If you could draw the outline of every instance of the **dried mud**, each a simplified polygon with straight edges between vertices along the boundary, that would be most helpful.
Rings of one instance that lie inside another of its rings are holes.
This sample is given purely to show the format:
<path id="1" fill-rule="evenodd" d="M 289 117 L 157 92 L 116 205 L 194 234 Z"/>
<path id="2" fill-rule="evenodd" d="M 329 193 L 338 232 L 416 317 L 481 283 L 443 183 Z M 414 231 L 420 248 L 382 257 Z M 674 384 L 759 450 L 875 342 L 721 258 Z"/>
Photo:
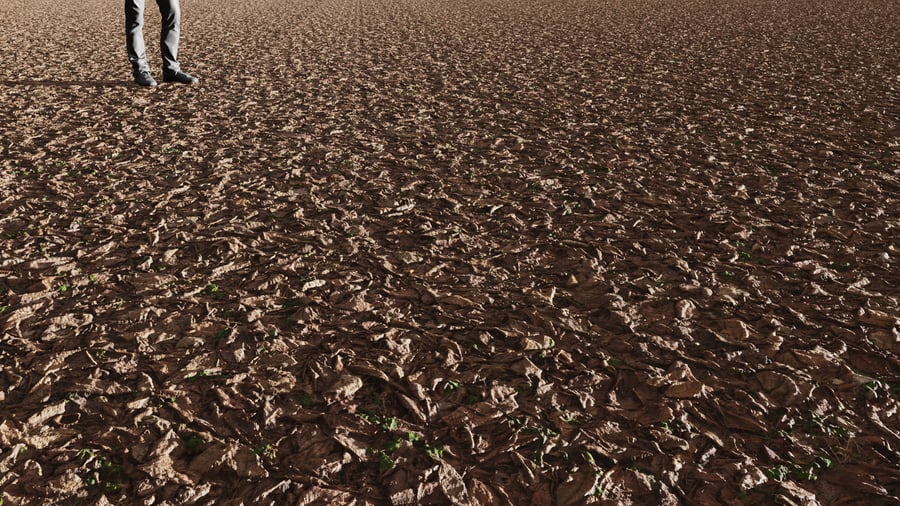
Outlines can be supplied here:
<path id="1" fill-rule="evenodd" d="M 588 0 L 183 0 L 182 63 L 201 78 L 200 86 L 139 89 L 130 84 L 118 2 L 29 0 L 0 3 L 0 489 L 3 504 L 332 504 L 897 504 L 900 482 L 898 322 L 900 221 L 897 1 Z M 158 76 L 155 4 L 147 2 L 147 45 Z"/>

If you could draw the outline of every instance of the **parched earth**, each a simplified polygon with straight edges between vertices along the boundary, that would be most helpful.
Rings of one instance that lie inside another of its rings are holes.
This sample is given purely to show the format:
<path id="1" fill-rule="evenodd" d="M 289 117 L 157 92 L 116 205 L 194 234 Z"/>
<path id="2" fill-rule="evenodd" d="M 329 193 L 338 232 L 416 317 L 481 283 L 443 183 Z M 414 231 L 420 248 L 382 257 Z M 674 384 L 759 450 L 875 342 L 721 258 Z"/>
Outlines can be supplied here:
<path id="1" fill-rule="evenodd" d="M 101 0 L 0 1 L 0 504 L 24 504 L 691 504 L 900 504 L 900 37 L 900 2 L 884 0 L 185 0 L 181 60 L 202 84 L 139 89 L 129 82 L 120 2 Z M 147 46 L 159 78 L 156 4 L 147 0 Z"/>

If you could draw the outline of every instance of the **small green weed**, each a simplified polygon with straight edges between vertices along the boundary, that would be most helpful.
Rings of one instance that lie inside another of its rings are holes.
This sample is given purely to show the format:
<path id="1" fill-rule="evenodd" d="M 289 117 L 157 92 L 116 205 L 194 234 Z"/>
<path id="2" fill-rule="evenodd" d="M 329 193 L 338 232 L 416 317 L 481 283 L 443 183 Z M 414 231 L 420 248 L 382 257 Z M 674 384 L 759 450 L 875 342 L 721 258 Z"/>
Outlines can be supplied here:
<path id="1" fill-rule="evenodd" d="M 426 444 L 425 449 L 426 454 L 437 460 L 441 459 L 446 449 L 442 446 L 434 446 Z"/>
<path id="2" fill-rule="evenodd" d="M 111 494 L 119 491 L 122 483 L 121 476 L 124 467 L 113 462 L 106 457 L 90 449 L 81 449 L 77 455 L 85 461 L 85 466 L 88 466 L 89 472 L 85 478 L 84 483 L 91 487 L 99 487 L 106 494 Z"/>
<path id="3" fill-rule="evenodd" d="M 225 295 L 216 284 L 208 283 L 201 291 L 202 295 L 210 296 L 217 299 L 221 298 Z"/>
<path id="4" fill-rule="evenodd" d="M 448 380 L 444 386 L 444 390 L 450 392 L 460 389 L 463 385 L 461 382 L 453 381 Z"/>
<path id="5" fill-rule="evenodd" d="M 482 401 L 483 400 L 481 396 L 476 394 L 470 394 L 465 397 L 464 402 L 467 404 L 472 405 L 470 404 L 475 404 Z"/>
<path id="6" fill-rule="evenodd" d="M 825 436 L 841 438 L 843 439 L 849 436 L 849 431 L 845 428 L 832 422 L 831 418 L 818 416 L 813 414 L 801 421 L 799 429 L 811 436 Z"/>
<path id="7" fill-rule="evenodd" d="M 788 466 L 784 465 L 778 465 L 769 468 L 765 470 L 766 476 L 776 481 L 782 481 L 789 476 L 791 470 Z"/>
<path id="8" fill-rule="evenodd" d="M 384 448 L 384 452 L 388 453 L 392 453 L 397 450 L 401 447 L 403 443 L 403 439 L 395 439 L 388 443 Z"/>
<path id="9" fill-rule="evenodd" d="M 531 426 L 526 426 L 525 429 L 531 432 L 540 436 L 545 440 L 559 437 L 560 433 L 551 429 L 547 427 L 536 425 Z"/>
<path id="10" fill-rule="evenodd" d="M 598 485 L 598 486 L 593 487 L 595 488 L 591 490 L 590 495 L 594 497 L 600 498 L 604 497 L 606 493 L 606 489 Z"/>
<path id="11" fill-rule="evenodd" d="M 382 451 L 379 455 L 379 466 L 382 471 L 386 471 L 391 469 L 395 466 L 395 462 L 392 457 Z"/>
<path id="12" fill-rule="evenodd" d="M 801 481 L 814 481 L 818 479 L 818 472 L 822 470 L 830 469 L 834 467 L 834 462 L 828 457 L 819 455 L 813 461 L 805 465 L 801 465 L 794 463 L 778 465 L 769 468 L 765 470 L 765 474 L 771 479 L 778 481 L 782 481 L 792 476 Z"/>
<path id="13" fill-rule="evenodd" d="M 388 445 L 383 449 L 366 448 L 366 452 L 370 455 L 377 456 L 380 470 L 385 471 L 392 469 L 395 465 L 395 461 L 391 455 L 392 452 L 399 448 L 399 441 L 395 441 Z"/>
<path id="14" fill-rule="evenodd" d="M 844 262 L 833 262 L 828 266 L 832 269 L 838 272 L 844 273 L 852 271 L 854 267 L 852 264 Z"/>
<path id="15" fill-rule="evenodd" d="M 192 375 L 185 378 L 190 381 L 194 381 L 200 379 L 209 377 L 210 375 L 207 371 L 203 370 L 201 370 L 196 372 Z"/>
<path id="16" fill-rule="evenodd" d="M 296 395 L 296 398 L 302 407 L 307 409 L 314 405 L 314 402 L 312 398 L 308 393 L 304 392 L 300 392 L 300 393 Z"/>
<path id="17" fill-rule="evenodd" d="M 250 451 L 259 456 L 262 457 L 274 458 L 276 454 L 276 448 L 271 444 L 265 444 L 254 448 Z"/>
<path id="18" fill-rule="evenodd" d="M 361 418 L 372 424 L 377 426 L 386 431 L 395 431 L 399 426 L 400 420 L 396 417 L 381 417 L 375 414 L 363 412 L 358 415 Z"/>
<path id="19" fill-rule="evenodd" d="M 190 454 L 200 453 L 199 452 L 201 448 L 206 442 L 203 438 L 196 434 L 192 434 L 192 435 L 185 439 L 184 442 L 185 447 Z"/>

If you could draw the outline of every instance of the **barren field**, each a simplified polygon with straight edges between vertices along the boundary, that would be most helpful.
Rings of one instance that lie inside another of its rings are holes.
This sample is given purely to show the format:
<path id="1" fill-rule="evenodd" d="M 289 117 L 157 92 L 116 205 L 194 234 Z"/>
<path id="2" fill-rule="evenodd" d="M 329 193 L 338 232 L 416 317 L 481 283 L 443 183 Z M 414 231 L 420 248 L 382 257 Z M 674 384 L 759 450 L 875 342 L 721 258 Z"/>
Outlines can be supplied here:
<path id="1" fill-rule="evenodd" d="M 456 504 L 675 504 L 896 505 L 900 501 L 900 3 L 893 0 L 183 0 L 182 65 L 202 79 L 198 87 L 164 84 L 150 91 L 133 86 L 125 52 L 121 0 L 2 0 L 0 15 L 0 504 L 44 504 Z M 156 2 L 147 0 L 146 45 L 157 79 L 161 79 Z"/>

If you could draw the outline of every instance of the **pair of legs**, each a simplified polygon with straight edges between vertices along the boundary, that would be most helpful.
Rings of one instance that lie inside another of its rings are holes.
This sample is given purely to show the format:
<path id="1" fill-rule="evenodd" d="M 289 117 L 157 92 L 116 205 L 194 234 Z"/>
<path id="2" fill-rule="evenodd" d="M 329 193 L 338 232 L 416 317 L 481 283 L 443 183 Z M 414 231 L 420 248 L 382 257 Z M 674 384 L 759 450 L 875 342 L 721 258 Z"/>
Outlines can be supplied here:
<path id="1" fill-rule="evenodd" d="M 160 43 L 162 54 L 164 72 L 177 72 L 180 68 L 177 57 L 180 34 L 180 25 L 181 17 L 179 0 L 157 0 L 162 20 Z M 149 71 L 143 35 L 145 0 L 125 0 L 126 38 L 128 55 L 134 74 L 143 71 Z"/>
<path id="2" fill-rule="evenodd" d="M 161 24 L 160 45 L 163 63 L 163 74 L 166 80 L 172 80 L 192 85 L 197 79 L 182 72 L 178 59 L 178 49 L 180 36 L 181 16 L 179 0 L 156 0 L 161 14 Z M 126 41 L 128 56 L 136 81 L 144 85 L 156 85 L 150 75 L 143 35 L 145 0 L 125 0 L 125 17 Z"/>

